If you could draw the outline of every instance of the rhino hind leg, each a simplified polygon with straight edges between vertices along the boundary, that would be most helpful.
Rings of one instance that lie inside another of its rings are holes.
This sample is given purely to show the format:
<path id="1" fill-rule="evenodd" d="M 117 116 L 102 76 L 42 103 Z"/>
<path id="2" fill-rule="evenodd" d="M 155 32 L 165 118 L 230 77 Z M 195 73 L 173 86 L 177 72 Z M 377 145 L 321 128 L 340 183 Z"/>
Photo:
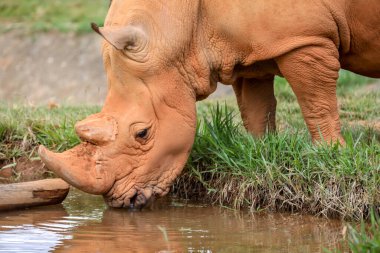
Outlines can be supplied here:
<path id="1" fill-rule="evenodd" d="M 274 95 L 274 89 L 273 85 L 274 81 L 274 77 L 267 79 L 253 79 L 241 78 L 236 81 L 233 86 L 245 128 L 255 137 L 261 137 L 267 132 L 274 132 L 276 128 L 276 99 Z"/>
<path id="2" fill-rule="evenodd" d="M 282 74 L 290 84 L 296 96 L 313 141 L 316 142 L 324 141 L 328 143 L 333 143 L 338 142 L 344 146 L 344 140 L 341 135 L 341 130 L 336 92 L 336 85 L 340 69 L 339 54 L 336 48 L 331 42 L 323 46 L 311 46 L 298 49 L 290 52 L 278 58 L 277 63 Z"/>

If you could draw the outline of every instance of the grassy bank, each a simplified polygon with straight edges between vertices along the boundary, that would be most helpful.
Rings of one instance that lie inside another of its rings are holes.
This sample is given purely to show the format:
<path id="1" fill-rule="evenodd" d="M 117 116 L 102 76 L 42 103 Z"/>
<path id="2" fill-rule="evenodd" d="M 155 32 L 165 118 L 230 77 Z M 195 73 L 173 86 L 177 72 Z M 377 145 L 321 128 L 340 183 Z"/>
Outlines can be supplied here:
<path id="1" fill-rule="evenodd" d="M 175 192 L 182 197 L 194 197 L 202 200 L 206 198 L 221 205 L 231 206 L 235 208 L 248 207 L 252 210 L 299 211 L 332 217 L 338 217 L 359 219 L 367 217 L 369 208 L 380 206 L 380 150 L 379 133 L 369 128 L 359 128 L 344 127 L 343 134 L 347 142 L 347 147 L 314 146 L 310 141 L 308 133 L 303 129 L 287 129 L 276 135 L 270 135 L 258 140 L 251 137 L 241 128 L 240 123 L 234 120 L 235 111 L 225 106 L 211 106 L 211 118 L 205 117 L 200 123 L 196 140 L 186 171 L 178 181 L 174 188 Z"/>
<path id="2" fill-rule="evenodd" d="M 99 24 L 102 24 L 108 9 L 109 1 L 105 0 L 67 0 L 63 1 L 59 0 L 2 0 L 0 3 L 0 22 L 2 23 L 2 27 L 0 31 L 4 31 L 16 29 L 21 29 L 33 32 L 49 31 L 72 32 L 76 32 L 78 33 L 90 31 L 90 22 L 95 22 Z"/>
<path id="3" fill-rule="evenodd" d="M 344 136 L 348 146 L 344 148 L 312 145 L 296 100 L 288 85 L 281 78 L 276 81 L 276 96 L 278 100 L 278 134 L 269 135 L 261 139 L 253 139 L 242 127 L 240 117 L 233 99 L 218 105 L 214 101 L 198 104 L 199 125 L 193 150 L 185 170 L 173 187 L 173 193 L 181 197 L 201 199 L 237 208 L 246 207 L 256 210 L 300 211 L 332 217 L 341 217 L 349 219 L 358 219 L 368 217 L 368 209 L 380 207 L 380 133 L 377 125 L 380 118 L 380 93 L 378 85 L 366 85 L 370 80 L 344 72 L 338 90 Z M 63 151 L 79 143 L 73 129 L 74 123 L 90 114 L 98 111 L 100 107 L 64 107 L 53 108 L 45 107 L 27 108 L 15 105 L 2 105 L 0 111 L 0 170 L 13 168 L 17 168 L 20 158 L 27 158 L 33 161 L 37 161 L 36 148 L 41 143 L 54 150 Z M 12 180 L 20 180 L 17 170 L 14 170 Z"/>

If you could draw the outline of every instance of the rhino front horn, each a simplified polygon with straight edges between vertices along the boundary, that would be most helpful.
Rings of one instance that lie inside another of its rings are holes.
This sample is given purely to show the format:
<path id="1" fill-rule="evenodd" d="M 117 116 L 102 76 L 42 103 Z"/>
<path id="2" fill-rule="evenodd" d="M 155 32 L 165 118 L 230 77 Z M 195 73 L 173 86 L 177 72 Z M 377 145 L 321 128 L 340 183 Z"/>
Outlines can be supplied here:
<path id="1" fill-rule="evenodd" d="M 115 140 L 117 133 L 117 125 L 116 121 L 112 116 L 97 114 L 90 116 L 84 120 L 79 122 L 75 126 L 75 130 L 78 136 L 84 141 L 89 142 L 96 145 L 103 145 Z"/>
<path id="2" fill-rule="evenodd" d="M 103 194 L 107 192 L 114 183 L 114 176 L 108 172 L 106 168 L 99 167 L 96 162 L 96 147 L 91 144 L 83 143 L 63 153 L 55 153 L 50 151 L 41 145 L 38 151 L 39 155 L 47 168 L 56 173 L 60 177 L 68 183 L 79 189 L 91 194 Z"/>

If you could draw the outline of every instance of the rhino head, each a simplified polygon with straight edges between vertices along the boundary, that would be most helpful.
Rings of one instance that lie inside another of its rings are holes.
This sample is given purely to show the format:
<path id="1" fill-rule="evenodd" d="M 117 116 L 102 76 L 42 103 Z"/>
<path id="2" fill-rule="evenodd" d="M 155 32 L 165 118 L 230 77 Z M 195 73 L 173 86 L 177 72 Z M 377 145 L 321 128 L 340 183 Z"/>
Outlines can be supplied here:
<path id="1" fill-rule="evenodd" d="M 173 180 L 180 174 L 189 155 L 194 139 L 196 128 L 196 116 L 195 103 L 197 99 L 211 93 L 209 74 L 210 69 L 205 56 L 199 48 L 203 46 L 196 30 L 197 5 L 190 1 L 185 1 L 181 6 L 175 5 L 173 0 L 166 3 L 159 1 L 113 0 L 103 28 L 93 24 L 93 29 L 104 38 L 102 52 L 108 83 L 108 94 L 101 112 L 77 123 L 75 129 L 83 143 L 63 153 L 54 153 L 41 146 L 39 150 L 40 157 L 46 166 L 72 185 L 88 193 L 103 195 L 108 205 L 115 207 L 143 206 L 152 195 L 162 196 L 167 193 Z M 183 13 L 189 15 L 184 23 Z"/>

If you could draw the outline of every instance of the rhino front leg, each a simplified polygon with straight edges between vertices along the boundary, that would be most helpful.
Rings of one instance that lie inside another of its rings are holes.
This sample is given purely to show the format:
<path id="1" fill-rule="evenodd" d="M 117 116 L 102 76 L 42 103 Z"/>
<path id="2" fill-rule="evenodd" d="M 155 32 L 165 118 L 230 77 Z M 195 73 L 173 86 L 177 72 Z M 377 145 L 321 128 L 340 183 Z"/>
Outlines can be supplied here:
<path id="1" fill-rule="evenodd" d="M 334 44 L 330 43 L 323 46 L 311 46 L 298 49 L 280 57 L 276 60 L 282 74 L 289 82 L 296 96 L 301 108 L 305 120 L 314 142 L 323 140 L 329 143 L 337 141 L 344 145 L 344 140 L 341 135 L 341 131 L 336 93 L 336 84 L 339 74 L 340 66 L 339 59 L 339 54 Z"/>
<path id="2" fill-rule="evenodd" d="M 236 81 L 233 86 L 245 128 L 252 134 L 257 137 L 264 135 L 267 131 L 271 132 L 276 130 L 275 116 L 276 112 L 276 99 L 274 95 L 274 89 L 273 85 L 274 81 L 274 77 L 262 80 L 241 78 Z"/>

